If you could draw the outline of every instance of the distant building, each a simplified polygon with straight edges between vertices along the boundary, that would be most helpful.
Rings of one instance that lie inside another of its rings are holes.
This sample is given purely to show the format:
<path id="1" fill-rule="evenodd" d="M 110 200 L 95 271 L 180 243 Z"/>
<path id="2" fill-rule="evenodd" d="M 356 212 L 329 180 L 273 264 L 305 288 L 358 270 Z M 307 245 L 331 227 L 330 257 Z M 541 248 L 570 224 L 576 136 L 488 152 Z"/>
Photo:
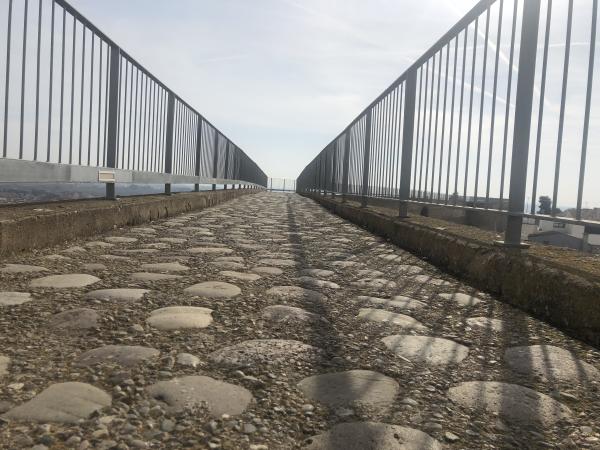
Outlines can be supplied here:
<path id="1" fill-rule="evenodd" d="M 561 231 L 550 230 L 546 231 L 540 231 L 529 234 L 528 239 L 530 241 L 553 246 L 570 248 L 577 250 L 582 250 L 583 239 L 579 238 Z"/>
<path id="2" fill-rule="evenodd" d="M 585 225 L 541 219 L 529 219 L 524 225 L 528 232 L 527 240 L 543 244 L 569 248 L 589 253 L 600 254 L 600 225 Z"/>

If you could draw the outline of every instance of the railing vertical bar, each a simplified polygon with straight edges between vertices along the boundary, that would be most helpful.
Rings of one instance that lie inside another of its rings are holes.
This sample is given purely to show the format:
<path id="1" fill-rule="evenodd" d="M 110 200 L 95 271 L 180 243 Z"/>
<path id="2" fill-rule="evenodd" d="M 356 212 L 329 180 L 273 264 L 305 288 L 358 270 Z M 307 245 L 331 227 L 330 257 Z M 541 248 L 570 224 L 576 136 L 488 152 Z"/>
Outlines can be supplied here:
<path id="1" fill-rule="evenodd" d="M 457 80 L 456 80 L 458 60 L 458 47 L 459 35 L 455 36 L 454 54 L 453 75 L 451 108 L 450 115 L 450 125 L 448 145 L 447 171 L 446 176 L 445 197 L 444 204 L 448 205 L 449 196 L 450 176 L 452 157 L 452 148 L 454 129 L 455 96 Z"/>
<path id="2" fill-rule="evenodd" d="M 443 110 L 442 119 L 442 129 L 440 147 L 439 168 L 438 179 L 437 202 L 439 203 L 441 199 L 442 174 L 443 170 L 444 152 L 444 148 L 446 132 L 446 115 L 447 105 L 448 83 L 448 79 L 450 60 L 450 41 L 446 46 L 446 58 L 444 82 L 444 94 L 442 112 Z"/>
<path id="3" fill-rule="evenodd" d="M 214 137 L 213 150 L 214 148 L 213 157 L 213 165 L 212 176 L 213 178 L 217 178 L 218 163 L 218 153 L 219 137 L 219 133 L 215 128 L 214 130 Z M 215 191 L 216 189 L 216 183 L 212 183 L 212 190 Z"/>
<path id="4" fill-rule="evenodd" d="M 487 59 L 489 43 L 490 8 L 488 7 L 486 11 L 486 22 L 484 44 L 483 69 L 482 70 L 482 85 L 480 97 L 480 108 L 479 123 L 478 138 L 475 170 L 474 203 L 475 208 L 478 203 L 479 172 L 481 159 L 481 150 L 483 126 L 483 114 L 485 102 L 485 94 L 487 66 Z"/>
<path id="5" fill-rule="evenodd" d="M 91 166 L 91 144 L 92 132 L 93 110 L 93 96 L 94 78 L 95 38 L 95 34 L 92 30 L 91 34 L 92 38 L 91 43 L 91 52 L 90 59 L 91 57 L 90 70 L 90 76 L 89 99 L 88 124 L 88 141 L 87 164 L 89 166 Z"/>
<path id="6" fill-rule="evenodd" d="M 472 125 L 472 118 L 474 93 L 476 61 L 479 18 L 478 16 L 475 21 L 474 32 L 473 51 L 471 63 L 472 64 L 471 73 L 470 94 L 468 120 L 467 143 L 465 161 L 465 170 L 464 181 L 463 200 L 466 205 L 467 199 L 468 179 L 470 156 Z"/>
<path id="7" fill-rule="evenodd" d="M 552 0 L 547 0 L 547 11 L 545 33 L 544 41 L 543 58 L 541 73 L 541 77 L 540 95 L 538 115 L 537 126 L 536 144 L 534 162 L 532 190 L 532 200 L 530 210 L 531 214 L 535 214 L 539 167 L 539 161 L 543 123 L 543 119 L 545 100 L 546 83 L 550 32 L 552 13 Z"/>
<path id="8" fill-rule="evenodd" d="M 8 113 L 10 77 L 11 45 L 12 23 L 12 14 L 13 0 L 9 0 L 8 11 L 7 39 L 7 43 L 5 81 L 5 97 L 4 120 L 3 143 L 3 157 L 7 157 L 7 144 L 8 122 Z"/>
<path id="9" fill-rule="evenodd" d="M 496 40 L 496 53 L 494 65 L 494 76 L 492 98 L 492 106 L 490 124 L 490 134 L 488 154 L 488 166 L 486 184 L 486 194 L 485 207 L 489 209 L 489 204 L 491 181 L 491 174 L 493 153 L 495 122 L 495 117 L 497 97 L 498 72 L 499 68 L 499 61 L 501 42 L 504 5 L 504 0 L 499 0 L 499 7 L 498 24 Z"/>
<path id="10" fill-rule="evenodd" d="M 157 100 L 156 96 L 158 87 L 156 83 L 152 81 L 152 124 L 151 151 L 151 155 L 150 159 L 151 163 L 150 168 L 154 171 L 155 162 L 157 158 L 157 147 L 156 149 L 157 141 L 156 127 L 157 107 Z"/>
<path id="11" fill-rule="evenodd" d="M 82 139 L 83 127 L 83 108 L 84 104 L 85 72 L 85 61 L 86 39 L 86 29 L 85 25 L 82 25 L 82 47 L 81 70 L 80 97 L 79 114 L 79 121 L 78 150 L 78 164 L 81 165 L 82 163 L 82 147 L 83 143 Z"/>
<path id="12" fill-rule="evenodd" d="M 419 69 L 419 93 L 417 115 L 416 137 L 415 141 L 414 160 L 414 164 L 412 164 L 412 168 L 413 172 L 412 177 L 412 190 L 411 197 L 416 196 L 417 163 L 418 159 L 419 148 L 420 134 L 421 108 L 422 92 L 423 72 L 424 70 L 422 65 Z"/>
<path id="13" fill-rule="evenodd" d="M 387 148 L 387 165 L 385 186 L 384 195 L 386 197 L 390 197 L 391 193 L 391 187 L 393 183 L 393 170 L 394 156 L 393 147 L 395 127 L 395 119 L 393 114 L 395 106 L 395 102 L 397 101 L 396 94 L 396 89 L 389 94 L 388 115 L 387 127 L 388 131 Z"/>
<path id="14" fill-rule="evenodd" d="M 507 87 L 506 104 L 504 126 L 504 131 L 502 157 L 501 171 L 500 192 L 499 198 L 500 204 L 500 209 L 503 210 L 504 190 L 505 179 L 506 159 L 508 139 L 510 108 L 512 93 L 512 84 L 514 56 L 518 6 L 519 0 L 514 0 L 510 49 L 509 64 L 509 69 Z"/>
<path id="15" fill-rule="evenodd" d="M 361 202 L 361 207 L 367 207 L 367 199 L 369 188 L 370 155 L 371 139 L 371 131 L 372 109 L 368 109 L 365 119 L 364 147 L 363 177 L 362 195 Z"/>
<path id="16" fill-rule="evenodd" d="M 110 47 L 110 77 L 109 89 L 107 96 L 107 106 L 108 112 L 106 160 L 106 166 L 110 168 L 115 168 L 117 164 L 118 117 L 119 100 L 120 80 L 121 72 L 120 68 L 121 58 L 120 49 L 114 45 Z M 106 195 L 107 199 L 115 199 L 115 187 L 114 183 L 106 183 Z"/>
<path id="17" fill-rule="evenodd" d="M 38 156 L 39 125 L 39 105 L 40 85 L 41 41 L 42 19 L 42 0 L 38 0 L 38 15 L 37 38 L 36 65 L 36 82 L 35 105 L 34 137 L 33 160 L 37 162 Z"/>
<path id="18" fill-rule="evenodd" d="M 21 81 L 20 117 L 19 151 L 19 159 L 23 158 L 24 125 L 25 90 L 26 74 L 27 46 L 28 17 L 28 0 L 24 0 L 24 14 L 23 33 L 22 56 Z"/>
<path id="19" fill-rule="evenodd" d="M 460 162 L 462 131 L 464 100 L 465 83 L 467 50 L 468 32 L 468 26 L 464 31 L 463 55 L 461 81 L 461 89 L 459 111 L 459 118 L 457 134 L 457 150 L 456 155 L 455 176 L 454 191 L 452 195 L 454 205 L 456 205 L 458 200 L 458 186 Z"/>
<path id="20" fill-rule="evenodd" d="M 411 164 L 413 160 L 412 153 L 413 145 L 419 143 L 414 141 L 414 124 L 416 100 L 416 81 L 417 73 L 416 69 L 408 74 L 405 82 L 406 88 L 404 103 L 404 108 L 402 134 L 402 151 L 400 172 L 399 203 L 399 217 L 408 217 L 408 201 L 411 197 L 410 186 L 411 188 Z"/>
<path id="21" fill-rule="evenodd" d="M 124 71 L 124 79 L 123 74 L 121 79 L 124 80 L 119 91 L 120 92 L 119 111 L 120 116 L 119 119 L 119 142 L 120 142 L 118 155 L 120 156 L 121 161 L 120 168 L 124 168 L 125 154 L 125 147 L 126 131 L 125 131 L 127 120 L 127 100 L 128 92 L 129 70 L 130 64 L 128 60 L 124 58 L 122 66 L 122 71 Z"/>
<path id="22" fill-rule="evenodd" d="M 73 17 L 72 34 L 71 70 L 71 74 L 70 95 L 71 93 L 70 105 L 69 148 L 69 164 L 72 164 L 73 160 L 73 136 L 74 114 L 74 106 L 75 84 L 75 70 L 76 48 L 76 39 L 77 21 L 74 15 Z M 117 153 L 118 151 L 118 144 L 117 146 Z"/>
<path id="23" fill-rule="evenodd" d="M 567 29 L 565 43 L 565 52 L 563 70 L 563 74 L 561 100 L 559 120 L 557 145 L 555 165 L 554 185 L 553 189 L 552 208 L 551 214 L 554 215 L 557 207 L 557 202 L 560 172 L 561 157 L 563 141 L 564 120 L 568 81 L 568 68 L 570 60 L 570 53 L 572 30 L 573 6 L 573 0 L 568 0 Z"/>
<path id="24" fill-rule="evenodd" d="M 129 88 L 129 113 L 127 131 L 128 136 L 127 139 L 127 165 L 126 167 L 128 170 L 132 168 L 132 124 L 134 112 L 134 106 L 133 102 L 134 94 L 134 72 L 137 68 L 131 63 L 131 77 L 129 81 L 130 85 Z"/>
<path id="25" fill-rule="evenodd" d="M 590 38 L 590 48 L 588 68 L 586 98 L 584 124 L 582 140 L 582 147 L 580 163 L 576 213 L 576 219 L 581 221 L 581 214 L 583 190 L 584 186 L 585 170 L 587 151 L 591 104 L 594 72 L 593 73 L 596 39 L 596 31 L 598 11 L 598 0 L 593 0 L 592 9 L 592 18 Z"/>
<path id="26" fill-rule="evenodd" d="M 398 131 L 396 137 L 396 175 L 394 197 L 399 196 L 399 187 L 401 175 L 400 171 L 401 169 L 400 163 L 402 147 L 401 146 L 401 140 L 403 136 L 403 106 L 404 86 L 406 85 L 406 81 L 400 85 L 400 97 L 399 101 L 396 106 L 397 116 L 397 127 Z M 410 184 L 408 187 L 408 195 L 410 198 Z M 407 175 L 410 176 L 410 166 Z M 414 115 L 414 107 L 413 109 L 413 117 Z"/>
<path id="27" fill-rule="evenodd" d="M 175 98 L 173 94 L 169 91 L 167 101 L 167 115 L 166 122 L 165 145 L 165 162 L 164 160 L 165 173 L 170 174 L 172 173 L 173 154 L 173 143 L 174 121 Z M 165 195 L 171 195 L 171 184 L 167 183 L 165 186 Z"/>
<path id="28" fill-rule="evenodd" d="M 106 70 L 105 101 L 104 103 L 105 107 L 104 128 L 103 151 L 103 161 L 106 166 L 107 154 L 107 143 L 108 121 L 109 88 L 109 84 L 110 56 L 110 51 L 111 47 L 107 43 L 106 60 Z"/>
<path id="29" fill-rule="evenodd" d="M 426 64 L 426 79 L 424 88 L 425 92 L 423 107 L 423 122 L 422 126 L 421 147 L 419 167 L 419 172 L 418 193 L 417 198 L 420 199 L 422 198 L 422 182 L 423 160 L 425 149 L 425 135 L 427 120 L 427 101 L 428 97 L 429 75 L 429 59 Z"/>
<path id="30" fill-rule="evenodd" d="M 54 45 L 55 37 L 54 39 L 55 23 L 55 4 L 52 0 L 51 5 L 50 47 L 49 76 L 49 91 L 48 114 L 47 146 L 46 162 L 50 162 L 51 152 L 52 121 L 53 97 L 53 79 L 54 57 Z"/>
<path id="31" fill-rule="evenodd" d="M 436 91 L 436 109 L 434 131 L 434 141 L 432 158 L 431 181 L 430 196 L 430 200 L 434 200 L 434 187 L 435 173 L 437 150 L 438 136 L 439 114 L 440 94 L 441 82 L 442 66 L 443 56 L 443 52 L 444 51 L 440 50 L 438 58 L 438 78 Z"/>
<path id="32" fill-rule="evenodd" d="M 100 160 L 101 124 L 102 123 L 101 116 L 102 94 L 102 85 L 103 77 L 102 79 L 103 63 L 103 41 L 99 38 L 99 67 L 98 74 L 99 72 L 98 91 L 98 101 L 97 124 L 97 143 L 96 141 L 97 149 L 97 156 L 96 161 L 98 166 L 102 165 L 101 164 Z"/>
<path id="33" fill-rule="evenodd" d="M 386 197 L 393 198 L 394 196 L 394 189 L 397 173 L 395 170 L 397 157 L 397 130 L 398 118 L 397 114 L 398 110 L 398 95 L 400 88 L 400 86 L 390 94 L 392 98 L 392 103 L 390 116 L 391 118 L 391 128 L 389 146 L 390 157 L 388 186 L 386 193 Z"/>
<path id="34" fill-rule="evenodd" d="M 429 167 L 431 151 L 432 135 L 432 125 L 434 121 L 433 108 L 434 100 L 435 82 L 436 57 L 439 54 L 435 53 L 432 57 L 431 91 L 430 104 L 427 138 L 427 155 L 425 169 L 425 178 L 423 188 L 423 194 L 422 198 L 427 199 L 428 195 Z"/>
<path id="35" fill-rule="evenodd" d="M 62 163 L 63 141 L 64 119 L 64 92 L 65 70 L 65 55 L 66 51 L 65 47 L 66 31 L 66 11 L 63 7 L 62 28 L 61 51 L 61 71 L 60 108 L 59 131 L 59 146 L 58 163 Z M 108 85 L 108 77 L 107 79 L 107 87 Z M 108 66 L 107 69 L 108 72 Z M 105 137 L 106 140 L 106 134 Z"/>
<path id="36" fill-rule="evenodd" d="M 196 115 L 196 125 L 197 129 L 196 140 L 196 151 L 195 172 L 195 176 L 198 177 L 200 176 L 201 161 L 202 147 L 202 135 L 203 121 L 200 115 Z M 194 187 L 195 192 L 199 192 L 200 188 L 199 183 L 196 183 Z"/>

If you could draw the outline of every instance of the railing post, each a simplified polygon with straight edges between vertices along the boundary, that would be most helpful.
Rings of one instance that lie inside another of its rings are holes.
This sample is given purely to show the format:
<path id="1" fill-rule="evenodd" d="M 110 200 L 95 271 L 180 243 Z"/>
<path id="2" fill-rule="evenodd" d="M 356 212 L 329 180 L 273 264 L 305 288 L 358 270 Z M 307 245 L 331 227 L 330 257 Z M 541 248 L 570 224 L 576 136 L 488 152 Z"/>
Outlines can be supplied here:
<path id="1" fill-rule="evenodd" d="M 413 70 L 408 75 L 405 84 L 405 95 L 402 148 L 399 193 L 399 217 L 403 218 L 408 217 L 408 201 L 410 198 L 410 188 L 412 168 L 412 157 L 414 134 L 414 124 L 416 100 L 416 87 L 417 71 Z"/>
<path id="2" fill-rule="evenodd" d="M 116 168 L 117 154 L 118 128 L 118 117 L 120 78 L 120 48 L 115 45 L 111 45 L 110 50 L 109 85 L 108 99 L 107 136 L 106 159 L 106 166 L 109 168 Z M 106 198 L 112 200 L 116 199 L 116 194 L 115 183 L 106 183 Z"/>
<path id="3" fill-rule="evenodd" d="M 201 157 L 202 133 L 203 122 L 202 117 L 198 115 L 197 127 L 196 146 L 196 155 L 195 174 L 196 178 L 200 176 L 200 161 Z M 194 191 L 199 193 L 200 189 L 200 184 L 196 183 L 194 186 Z"/>
<path id="4" fill-rule="evenodd" d="M 212 176 L 215 180 L 217 178 L 218 162 L 218 155 L 219 133 L 215 128 L 214 145 L 213 165 L 213 169 Z M 216 189 L 216 184 L 212 184 L 212 190 L 215 191 Z"/>
<path id="5" fill-rule="evenodd" d="M 337 159 L 338 145 L 336 141 L 333 147 L 332 146 L 333 153 L 332 157 L 331 174 L 331 192 L 330 192 L 332 197 L 335 197 L 335 193 L 337 189 L 336 182 L 336 175 Z"/>
<path id="6" fill-rule="evenodd" d="M 523 247 L 521 240 L 522 223 L 525 204 L 526 183 L 531 124 L 532 107 L 534 91 L 535 69 L 540 13 L 540 0 L 528 0 L 524 2 L 523 11 L 520 51 L 518 73 L 514 126 L 512 156 L 509 195 L 509 203 L 504 245 L 512 247 Z"/>
<path id="7" fill-rule="evenodd" d="M 344 153 L 342 173 L 342 202 L 346 202 L 347 198 L 348 190 L 348 180 L 349 176 L 348 172 L 349 168 L 350 144 L 350 128 L 348 128 L 345 133 L 344 148 Z"/>
<path id="8" fill-rule="evenodd" d="M 174 115 L 174 106 L 175 100 L 174 95 L 168 91 L 166 131 L 165 136 L 166 141 L 165 144 L 165 174 L 172 174 L 173 137 Z M 165 183 L 165 195 L 171 195 L 171 183 Z"/>
<path id="9" fill-rule="evenodd" d="M 363 174 L 362 188 L 361 205 L 363 208 L 367 207 L 367 199 L 369 192 L 369 185 L 368 187 L 369 179 L 370 157 L 371 124 L 372 108 L 367 111 L 365 122 L 365 132 L 364 151 Z"/>
<path id="10" fill-rule="evenodd" d="M 229 153 L 230 143 L 228 142 L 226 146 L 226 148 L 225 155 L 226 155 L 225 159 L 224 174 L 224 178 L 228 178 L 228 171 Z M 224 188 L 226 191 L 227 187 L 227 183 L 224 184 Z"/>

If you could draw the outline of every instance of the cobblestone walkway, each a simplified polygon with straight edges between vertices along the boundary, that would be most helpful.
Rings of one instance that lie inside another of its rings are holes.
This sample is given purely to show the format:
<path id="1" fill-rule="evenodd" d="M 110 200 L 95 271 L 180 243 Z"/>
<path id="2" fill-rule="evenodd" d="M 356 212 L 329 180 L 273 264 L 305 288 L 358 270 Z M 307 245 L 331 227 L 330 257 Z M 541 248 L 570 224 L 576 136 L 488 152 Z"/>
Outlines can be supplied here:
<path id="1" fill-rule="evenodd" d="M 8 259 L 0 267 L 0 448 L 114 449 L 165 448 L 263 449 L 383 449 L 600 448 L 600 352 L 454 279 L 424 261 L 323 210 L 312 201 L 295 195 L 260 193 L 204 210 Z"/>

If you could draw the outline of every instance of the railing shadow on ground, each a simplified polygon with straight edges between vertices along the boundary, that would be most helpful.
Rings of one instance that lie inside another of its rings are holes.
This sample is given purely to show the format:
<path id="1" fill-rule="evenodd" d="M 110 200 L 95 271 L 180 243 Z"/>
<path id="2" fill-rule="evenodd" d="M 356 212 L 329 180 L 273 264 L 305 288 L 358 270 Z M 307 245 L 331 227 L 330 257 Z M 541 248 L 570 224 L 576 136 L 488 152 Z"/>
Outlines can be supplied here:
<path id="1" fill-rule="evenodd" d="M 459 314 L 460 327 L 452 333 L 458 335 L 454 340 L 464 343 L 473 350 L 485 348 L 482 360 L 474 359 L 469 360 L 470 372 L 476 372 L 481 375 L 477 377 L 464 377 L 457 374 L 454 378 L 455 382 L 448 384 L 446 388 L 464 381 L 500 381 L 524 386 L 552 397 L 552 389 L 560 383 L 557 377 L 549 376 L 547 381 L 538 380 L 530 374 L 518 374 L 509 368 L 504 360 L 504 353 L 506 349 L 516 346 L 527 346 L 537 342 L 543 334 L 540 330 L 548 326 L 509 305 L 503 304 L 498 300 L 484 295 L 484 303 L 473 307 L 459 307 L 450 300 L 440 303 L 438 293 L 465 293 L 476 296 L 478 291 L 473 288 L 454 283 L 452 292 L 448 288 L 428 286 L 426 282 L 415 287 L 409 276 L 402 283 L 402 275 L 394 271 L 391 278 L 387 272 L 386 277 L 399 283 L 393 292 L 443 307 L 437 314 L 437 321 L 425 323 L 430 329 L 432 336 L 443 337 L 448 334 L 444 323 L 445 317 L 451 314 L 455 317 Z M 502 431 L 500 440 L 508 445 L 529 446 L 529 439 L 548 440 L 552 437 L 552 427 L 536 426 L 532 428 L 506 419 L 511 416 L 511 409 L 515 404 L 514 393 L 500 389 L 498 410 L 501 416 L 505 416 L 507 431 Z M 475 339 L 465 342 L 463 337 L 467 332 L 468 325 L 466 320 L 474 314 L 490 318 L 497 318 L 505 322 L 502 331 L 495 331 L 488 327 L 475 334 Z M 482 410 L 481 406 L 487 394 L 482 386 L 474 403 L 479 406 L 466 414 L 470 422 L 477 423 L 481 416 Z M 531 415 L 528 422 L 543 424 L 542 405 L 536 399 L 532 399 L 529 404 Z M 375 256 L 363 259 L 374 248 L 366 247 L 361 253 L 354 252 L 355 259 L 366 262 L 369 268 L 376 268 Z M 422 265 L 423 260 L 408 253 L 402 256 L 402 265 L 418 262 Z M 590 381 L 578 361 L 578 382 L 584 384 Z M 450 373 L 464 370 L 465 362 L 447 367 Z M 430 268 L 425 271 L 435 278 L 436 272 L 443 279 L 449 278 L 434 268 Z M 531 373 L 533 363 L 530 357 L 528 367 L 524 366 L 522 371 Z M 289 220 L 291 225 L 297 221 L 290 206 Z M 573 342 L 565 339 L 570 344 L 567 349 L 576 355 Z M 326 305 L 318 305 L 320 312 L 326 314 L 327 310 Z M 314 302 L 306 302 L 306 308 L 314 310 Z M 486 371 L 498 371 L 498 374 L 486 375 Z M 551 361 L 548 356 L 544 361 L 548 366 Z M 412 314 L 418 319 L 420 314 L 416 311 Z M 517 433 L 514 438 L 510 437 L 510 432 Z M 459 405 L 453 406 L 465 412 Z M 479 368 L 473 368 L 472 364 L 477 364 Z M 292 229 L 299 229 L 297 223 Z M 484 417 L 491 417 L 485 412 Z M 423 366 L 424 371 L 430 370 Z"/>

